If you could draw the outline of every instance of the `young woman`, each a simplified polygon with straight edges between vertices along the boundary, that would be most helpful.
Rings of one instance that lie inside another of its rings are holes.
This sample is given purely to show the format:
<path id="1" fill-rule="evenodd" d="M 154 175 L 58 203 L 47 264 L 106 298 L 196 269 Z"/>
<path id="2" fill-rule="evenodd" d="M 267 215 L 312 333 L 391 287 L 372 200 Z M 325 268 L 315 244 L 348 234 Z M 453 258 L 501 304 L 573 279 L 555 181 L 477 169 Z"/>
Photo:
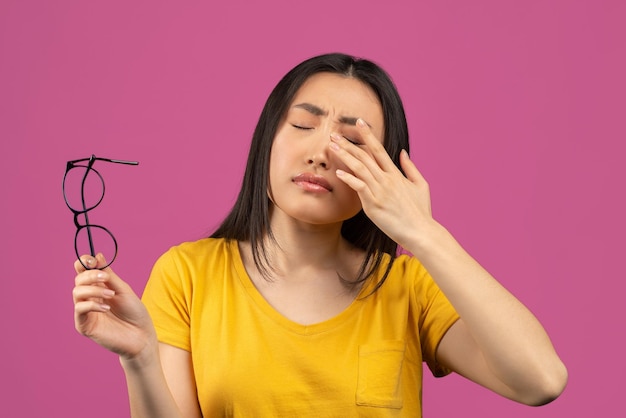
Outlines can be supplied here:
<path id="1" fill-rule="evenodd" d="M 253 137 L 242 189 L 232 211 L 212 237 L 174 247 L 158 260 L 141 299 L 109 268 L 98 270 L 106 261 L 101 257 L 82 257 L 90 271 L 76 261 L 75 322 L 78 331 L 118 354 L 127 379 L 133 417 L 168 417 L 421 416 L 422 362 L 438 377 L 454 371 L 508 398 L 530 405 L 542 405 L 556 398 L 566 386 L 567 373 L 542 326 L 532 314 L 471 257 L 431 215 L 429 186 L 408 157 L 408 134 L 402 102 L 388 75 L 374 63 L 338 53 L 311 58 L 292 69 L 276 86 L 265 105 Z M 396 256 L 398 244 L 414 256 Z"/>

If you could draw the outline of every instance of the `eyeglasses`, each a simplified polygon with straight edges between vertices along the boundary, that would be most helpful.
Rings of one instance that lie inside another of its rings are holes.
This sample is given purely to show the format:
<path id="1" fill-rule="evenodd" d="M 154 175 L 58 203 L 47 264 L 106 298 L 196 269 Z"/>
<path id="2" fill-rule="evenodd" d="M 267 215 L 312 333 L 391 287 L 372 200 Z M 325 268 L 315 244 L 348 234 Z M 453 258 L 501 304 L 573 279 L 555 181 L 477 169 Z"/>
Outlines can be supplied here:
<path id="1" fill-rule="evenodd" d="M 93 155 L 89 158 L 84 158 L 67 162 L 65 174 L 63 180 L 63 192 L 65 203 L 74 215 L 74 223 L 77 228 L 74 241 L 75 252 L 80 263 L 87 269 L 93 268 L 84 264 L 79 256 L 89 253 L 94 258 L 96 254 L 96 243 L 99 252 L 103 253 L 107 261 L 105 266 L 99 267 L 102 269 L 112 264 L 117 255 L 117 241 L 111 232 L 106 228 L 100 225 L 89 224 L 88 212 L 97 207 L 103 200 L 105 189 L 104 180 L 100 173 L 92 167 L 98 161 L 129 165 L 138 165 L 139 162 L 100 158 Z M 79 223 L 79 218 L 82 214 L 84 218 L 84 224 Z"/>

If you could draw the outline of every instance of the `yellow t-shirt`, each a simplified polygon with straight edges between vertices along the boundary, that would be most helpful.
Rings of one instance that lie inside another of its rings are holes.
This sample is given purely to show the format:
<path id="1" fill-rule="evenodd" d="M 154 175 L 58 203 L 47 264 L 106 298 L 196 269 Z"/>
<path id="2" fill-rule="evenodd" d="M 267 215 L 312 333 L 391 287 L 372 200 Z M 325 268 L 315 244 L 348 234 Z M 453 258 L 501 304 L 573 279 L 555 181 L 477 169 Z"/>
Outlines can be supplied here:
<path id="1" fill-rule="evenodd" d="M 379 290 L 367 297 L 359 297 L 339 315 L 315 325 L 301 325 L 289 320 L 274 310 L 256 289 L 245 270 L 236 241 L 209 238 L 173 247 L 157 261 L 142 297 L 153 319 L 160 341 L 191 352 L 200 406 L 204 417 L 421 417 L 422 362 L 426 361 L 435 375 L 443 375 L 449 372 L 437 365 L 434 358 L 437 345 L 450 326 L 458 319 L 458 315 L 421 264 L 414 258 L 404 255 L 397 258 L 386 281 Z M 361 290 L 360 296 L 368 295 L 373 282 Z"/>

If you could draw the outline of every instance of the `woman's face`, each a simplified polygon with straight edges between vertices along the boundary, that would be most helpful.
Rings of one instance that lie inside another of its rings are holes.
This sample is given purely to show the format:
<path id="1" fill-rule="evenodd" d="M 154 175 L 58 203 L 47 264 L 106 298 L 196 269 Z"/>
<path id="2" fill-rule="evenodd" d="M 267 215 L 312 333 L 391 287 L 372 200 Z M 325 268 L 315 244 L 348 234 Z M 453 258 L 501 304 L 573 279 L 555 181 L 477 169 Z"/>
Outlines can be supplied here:
<path id="1" fill-rule="evenodd" d="M 306 223 L 319 225 L 339 223 L 356 215 L 362 207 L 357 194 L 336 176 L 337 168 L 350 172 L 334 155 L 329 146 L 331 133 L 336 133 L 350 140 L 367 151 L 357 133 L 355 125 L 357 118 L 361 118 L 371 126 L 372 132 L 383 142 L 384 122 L 381 105 L 375 93 L 359 80 L 331 73 L 319 73 L 310 77 L 299 89 L 279 126 L 271 148 L 269 177 L 270 185 L 268 193 L 274 205 L 273 218 L 283 216 Z"/>

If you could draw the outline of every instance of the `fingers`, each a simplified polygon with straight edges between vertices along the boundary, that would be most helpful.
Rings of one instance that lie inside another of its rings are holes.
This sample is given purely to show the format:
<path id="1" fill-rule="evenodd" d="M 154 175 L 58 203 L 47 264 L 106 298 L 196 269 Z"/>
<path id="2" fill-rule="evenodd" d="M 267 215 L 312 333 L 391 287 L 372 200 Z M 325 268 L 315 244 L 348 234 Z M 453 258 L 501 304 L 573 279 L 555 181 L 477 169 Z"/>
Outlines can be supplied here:
<path id="1" fill-rule="evenodd" d="M 73 298 L 75 306 L 75 310 L 77 314 L 86 313 L 93 310 L 102 312 L 110 310 L 110 306 L 104 302 L 115 296 L 132 292 L 127 284 L 108 267 L 101 271 L 97 267 L 106 265 L 106 261 L 102 255 L 98 254 L 95 259 L 89 256 L 84 256 L 81 258 L 88 266 L 93 265 L 95 269 L 85 270 L 83 266 L 81 273 L 80 271 L 75 278 L 75 286 L 73 290 Z M 82 267 L 81 263 L 77 261 L 74 266 L 79 270 L 77 265 Z"/>
<path id="2" fill-rule="evenodd" d="M 331 134 L 331 142 L 330 147 L 344 164 L 358 177 L 367 182 L 369 176 L 379 181 L 383 172 L 391 172 L 398 169 L 389 156 L 381 141 L 372 132 L 370 128 L 362 119 L 358 119 L 356 125 L 358 132 L 358 144 L 350 141 L 338 134 Z"/>
<path id="3" fill-rule="evenodd" d="M 115 291 L 97 286 L 85 286 L 80 288 L 75 288 L 73 292 L 74 302 L 74 308 L 75 316 L 78 318 L 91 312 L 107 312 L 112 308 L 108 302 L 115 295 Z"/>
<path id="4" fill-rule="evenodd" d="M 337 134 L 333 133 L 331 136 L 331 142 L 330 147 L 335 153 L 346 167 L 359 178 L 367 181 L 368 177 L 376 178 L 377 172 L 380 168 L 374 159 L 373 159 L 362 149 Z"/>
<path id="5" fill-rule="evenodd" d="M 367 184 L 358 178 L 351 174 L 342 170 L 336 170 L 336 175 L 346 184 L 355 191 L 361 196 L 367 191 Z"/>
<path id="6" fill-rule="evenodd" d="M 74 268 L 76 272 L 77 273 L 81 273 L 85 271 L 86 271 L 85 265 L 91 269 L 96 268 L 96 266 L 97 260 L 93 257 L 89 255 L 84 255 L 80 257 L 80 261 L 76 260 L 74 263 Z"/>
<path id="7" fill-rule="evenodd" d="M 389 156 L 381 141 L 374 135 L 370 128 L 360 117 L 356 124 L 358 135 L 357 144 L 337 134 L 332 134 L 330 147 L 344 165 L 348 168 L 349 172 L 341 170 L 336 171 L 337 176 L 345 183 L 358 193 L 362 199 L 374 194 L 389 181 L 388 174 L 401 173 Z"/>
<path id="8" fill-rule="evenodd" d="M 111 310 L 109 302 L 116 294 L 114 290 L 107 287 L 107 283 L 110 279 L 110 274 L 96 269 L 90 270 L 83 269 L 75 278 L 75 286 L 72 292 L 74 305 L 75 325 L 76 329 L 82 334 L 86 334 L 87 332 L 83 325 L 88 321 L 89 314 L 94 313 L 105 313 Z M 97 265 L 96 260 L 91 260 L 94 262 L 87 264 Z M 83 257 L 83 262 L 88 261 Z M 81 265 L 77 260 L 76 264 Z"/>
<path id="9" fill-rule="evenodd" d="M 74 268 L 77 273 L 80 273 L 86 270 L 97 269 L 105 269 L 109 264 L 101 253 L 99 253 L 94 257 L 89 255 L 85 255 L 81 256 L 79 260 L 76 260 L 74 264 Z"/>
<path id="10" fill-rule="evenodd" d="M 379 170 L 386 172 L 391 172 L 398 169 L 385 149 L 382 143 L 372 132 L 370 128 L 362 119 L 358 119 L 356 125 L 359 131 L 361 143 L 366 146 L 367 152 L 363 149 L 354 144 L 337 134 L 332 134 L 331 137 L 332 142 L 331 147 L 348 168 L 359 178 L 366 182 L 368 174 L 365 170 L 366 169 L 373 178 L 380 180 Z M 400 164 L 406 176 L 411 182 L 423 185 L 427 184 L 424 178 L 410 159 L 407 152 L 403 150 L 400 156 Z M 371 158 L 367 158 L 367 156 L 373 157 L 376 164 L 373 164 Z M 345 181 L 346 176 L 342 176 Z M 344 173 L 339 173 L 340 176 Z"/>
<path id="11" fill-rule="evenodd" d="M 117 294 L 120 294 L 129 292 L 130 287 L 109 267 L 104 270 L 99 270 L 95 269 L 91 270 L 86 270 L 78 274 L 75 279 L 75 284 L 76 288 L 85 286 L 92 287 L 107 288 L 113 291 Z"/>
<path id="12" fill-rule="evenodd" d="M 100 298 L 105 299 L 112 298 L 117 292 L 106 284 L 110 281 L 110 277 L 107 273 L 99 271 L 89 271 L 76 276 L 76 285 L 73 290 L 73 297 L 75 303 L 81 300 L 84 300 L 92 298 Z"/>
<path id="13" fill-rule="evenodd" d="M 411 160 L 408 154 L 405 150 L 402 150 L 400 154 L 400 164 L 406 176 L 412 183 L 421 184 L 427 184 L 425 179 Z"/>
<path id="14" fill-rule="evenodd" d="M 396 168 L 394 163 L 389 156 L 383 144 L 383 138 L 377 138 L 365 121 L 359 118 L 357 121 L 356 126 L 359 136 L 369 152 L 376 162 L 379 167 L 386 171 L 392 170 Z"/>
<path id="15" fill-rule="evenodd" d="M 76 329 L 82 334 L 88 333 L 85 326 L 89 321 L 90 313 L 105 313 L 110 311 L 113 298 L 117 295 L 123 294 L 129 290 L 129 286 L 116 275 L 110 267 L 100 270 L 99 268 L 106 265 L 106 259 L 99 253 L 95 258 L 90 256 L 85 256 L 81 257 L 81 261 L 93 269 L 85 269 L 79 261 L 75 261 L 75 267 L 78 273 L 75 279 L 75 286 L 72 293 L 73 297 Z"/>

